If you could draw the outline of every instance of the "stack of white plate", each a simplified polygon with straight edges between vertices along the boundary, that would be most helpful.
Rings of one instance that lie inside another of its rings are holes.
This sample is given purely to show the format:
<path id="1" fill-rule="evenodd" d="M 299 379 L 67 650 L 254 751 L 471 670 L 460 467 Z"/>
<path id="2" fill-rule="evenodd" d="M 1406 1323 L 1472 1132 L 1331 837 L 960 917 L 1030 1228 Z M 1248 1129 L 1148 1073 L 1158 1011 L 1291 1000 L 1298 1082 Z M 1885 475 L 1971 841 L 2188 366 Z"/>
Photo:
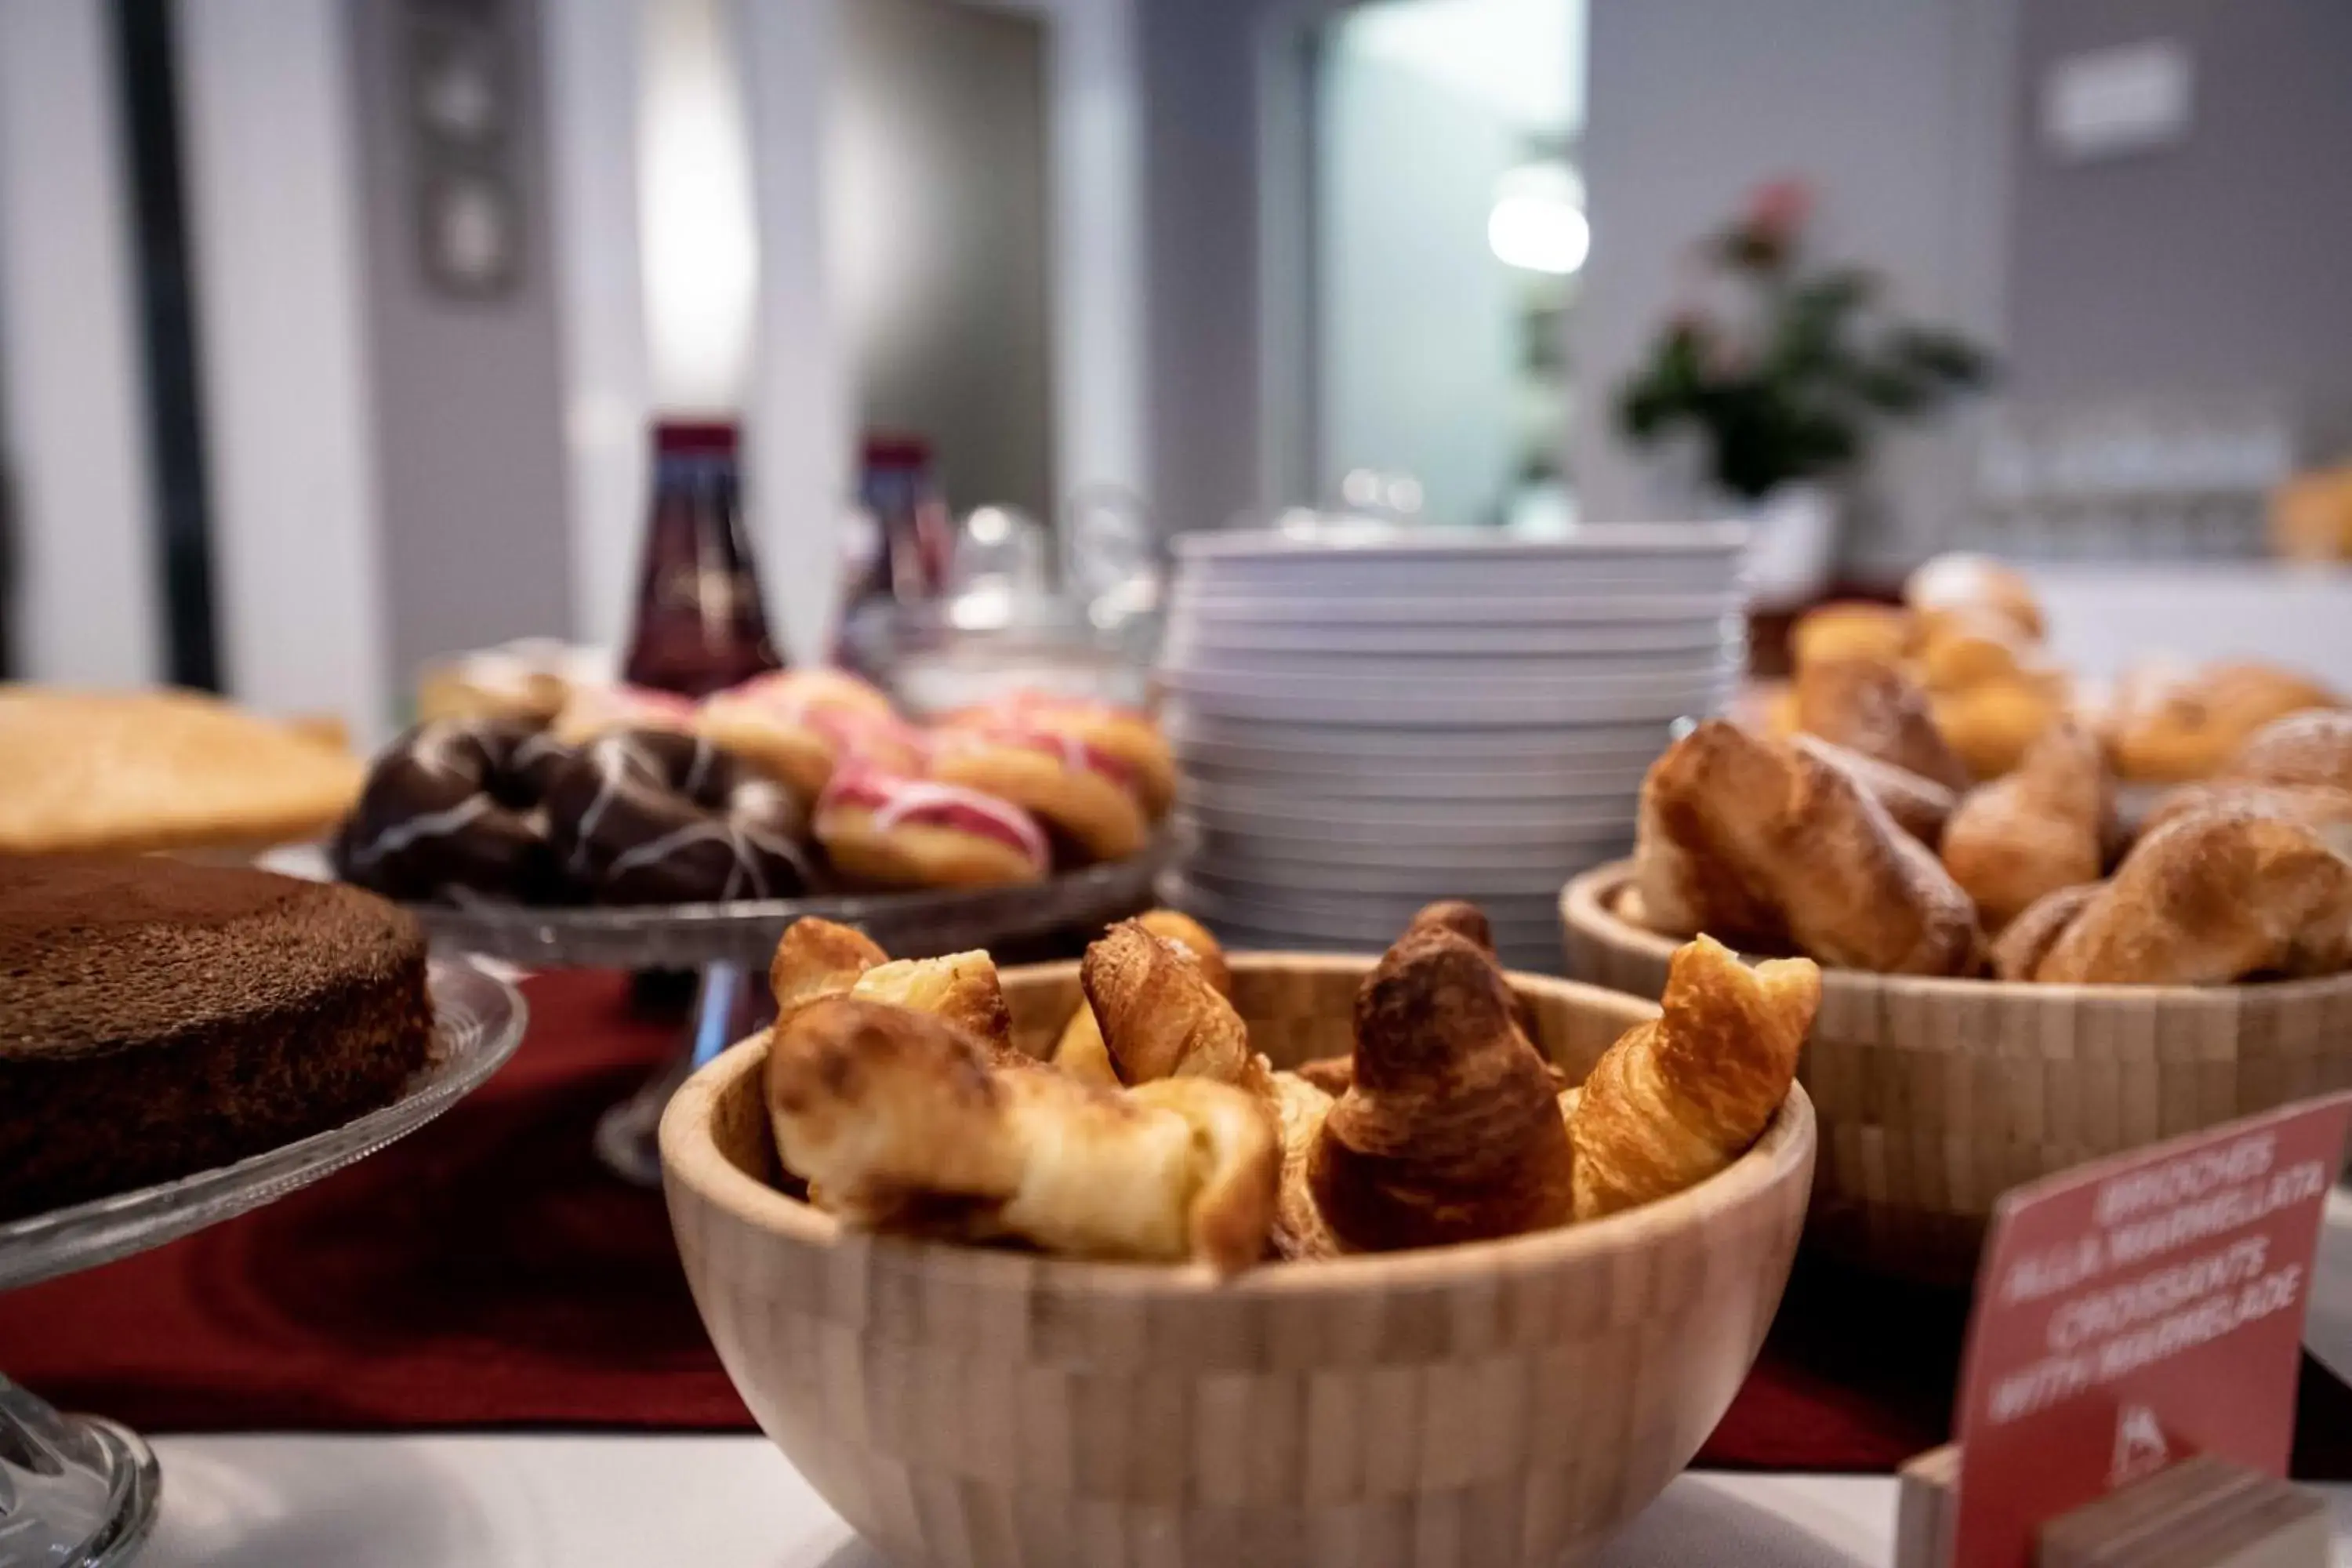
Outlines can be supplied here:
<path id="1" fill-rule="evenodd" d="M 1734 525 L 1592 526 L 1554 542 L 1431 531 L 1319 535 L 1215 532 L 1181 539 L 1161 669 L 1170 732 L 1183 776 L 1178 819 L 1188 847 L 1171 895 L 1238 946 L 1377 950 L 1424 903 L 1441 897 L 1472 898 L 1486 909 L 1507 963 L 1555 970 L 1561 960 L 1556 898 L 1568 878 L 1628 849 L 1641 777 L 1680 719 L 1718 711 L 1734 693 L 1746 650 L 1739 565 L 1745 532 Z"/>

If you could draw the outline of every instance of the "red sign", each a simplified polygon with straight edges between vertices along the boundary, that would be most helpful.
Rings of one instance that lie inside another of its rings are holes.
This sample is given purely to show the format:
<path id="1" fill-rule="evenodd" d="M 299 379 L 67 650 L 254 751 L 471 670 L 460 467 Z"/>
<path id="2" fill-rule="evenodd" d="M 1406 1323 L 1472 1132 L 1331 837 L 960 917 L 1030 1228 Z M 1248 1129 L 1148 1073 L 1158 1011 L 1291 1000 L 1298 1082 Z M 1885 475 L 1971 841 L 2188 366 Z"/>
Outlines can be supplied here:
<path id="1" fill-rule="evenodd" d="M 2192 1453 L 2210 1453 L 2282 1478 L 2288 1458 L 2305 1306 L 2326 1195 L 2342 1160 L 2352 1094 L 2288 1107 L 2079 1169 L 2006 1194 L 1997 1207 L 1984 1259 L 1962 1375 L 1956 1436 L 1961 1447 L 1954 1562 L 1972 1568 L 2031 1568 L 2040 1525 Z"/>

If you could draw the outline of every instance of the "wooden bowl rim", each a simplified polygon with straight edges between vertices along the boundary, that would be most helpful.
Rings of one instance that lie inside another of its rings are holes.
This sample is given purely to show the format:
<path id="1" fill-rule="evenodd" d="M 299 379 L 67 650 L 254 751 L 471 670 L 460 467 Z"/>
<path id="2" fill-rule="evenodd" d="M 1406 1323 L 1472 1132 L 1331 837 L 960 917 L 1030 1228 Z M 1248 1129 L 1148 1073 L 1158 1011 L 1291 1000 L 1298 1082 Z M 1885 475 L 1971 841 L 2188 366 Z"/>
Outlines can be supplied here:
<path id="1" fill-rule="evenodd" d="M 1816 1151 L 1815 1110 L 1802 1086 L 1795 1085 L 1752 1148 L 1724 1171 L 1669 1197 L 1612 1216 L 1492 1241 L 1325 1259 L 1264 1264 L 1223 1280 L 1201 1265 L 1164 1265 L 1054 1258 L 976 1246 L 861 1233 L 739 1169 L 719 1152 L 711 1134 L 712 1108 L 740 1079 L 763 1068 L 768 1042 L 764 1032 L 737 1044 L 688 1079 L 674 1095 L 659 1126 L 659 1144 L 666 1182 L 743 1225 L 790 1243 L 823 1249 L 861 1245 L 919 1259 L 925 1270 L 965 1269 L 971 1282 L 1077 1295 L 1113 1293 L 1139 1300 L 1242 1299 L 1350 1294 L 1395 1287 L 1459 1283 L 1548 1272 L 1571 1261 L 1644 1251 L 1669 1234 L 1702 1226 L 1802 1177 Z M 1304 970 L 1361 974 L 1378 956 L 1249 952 L 1230 958 L 1236 973 Z M 1514 972 L 1514 986 L 1620 1009 L 1627 994 L 1570 981 Z M 1075 966 L 1066 963 L 1013 968 L 1006 976 L 1040 976 Z"/>
<path id="2" fill-rule="evenodd" d="M 1885 974 L 1822 965 L 1824 989 L 1858 993 L 1890 993 L 1973 1001 L 1990 996 L 2022 1002 L 2044 1002 L 2090 1007 L 2143 1007 L 2152 1002 L 2177 1008 L 2236 1010 L 2249 998 L 2286 1005 L 2327 999 L 2352 989 L 2352 972 L 2309 979 L 2208 986 L 2045 984 L 1969 978 Z M 1569 881 L 1560 898 L 1561 917 L 1569 929 L 1665 965 L 1680 943 L 1679 940 L 1634 925 L 1616 914 L 1609 900 L 1633 878 L 1634 861 L 1626 859 L 1598 866 Z"/>

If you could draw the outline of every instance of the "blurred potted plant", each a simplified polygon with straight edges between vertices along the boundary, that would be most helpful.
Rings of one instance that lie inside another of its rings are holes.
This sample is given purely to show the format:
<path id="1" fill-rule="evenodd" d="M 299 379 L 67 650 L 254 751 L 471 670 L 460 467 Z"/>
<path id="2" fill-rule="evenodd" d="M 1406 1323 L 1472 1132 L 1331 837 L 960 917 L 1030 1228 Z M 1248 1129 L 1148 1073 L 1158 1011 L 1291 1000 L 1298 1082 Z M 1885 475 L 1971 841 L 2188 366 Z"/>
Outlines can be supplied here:
<path id="1" fill-rule="evenodd" d="M 1987 383 L 1993 366 L 1986 354 L 1958 334 L 1895 318 L 1881 305 L 1881 280 L 1866 268 L 1810 262 L 1802 244 L 1812 196 L 1803 183 L 1782 179 L 1759 187 L 1736 222 L 1701 242 L 1697 258 L 1721 308 L 1686 307 L 1673 315 L 1643 365 L 1619 391 L 1622 426 L 1638 447 L 1671 449 L 1686 467 L 1683 481 L 1713 494 L 1706 510 L 1746 517 L 1759 531 L 1753 558 L 1758 597 L 1766 603 L 1801 601 L 1824 585 L 1836 553 L 1840 493 L 1885 426 L 1927 416 Z"/>

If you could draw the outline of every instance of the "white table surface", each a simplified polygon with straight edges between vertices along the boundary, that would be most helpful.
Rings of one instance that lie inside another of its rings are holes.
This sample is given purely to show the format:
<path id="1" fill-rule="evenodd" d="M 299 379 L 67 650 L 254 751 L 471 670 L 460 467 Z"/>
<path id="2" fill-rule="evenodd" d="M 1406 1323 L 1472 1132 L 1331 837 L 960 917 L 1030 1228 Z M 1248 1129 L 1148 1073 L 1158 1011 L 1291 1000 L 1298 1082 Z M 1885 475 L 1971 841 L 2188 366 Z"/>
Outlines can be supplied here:
<path id="1" fill-rule="evenodd" d="M 650 1563 L 710 1568 L 887 1568 L 886 1560 L 856 1539 L 763 1439 L 752 1436 L 490 1435 L 414 1436 L 187 1436 L 155 1442 L 166 1475 L 162 1519 L 140 1568 L 642 1568 Z M 1607 1568 L 1881 1568 L 1891 1560 L 1896 1489 L 1887 1479 L 1704 1474 L 1684 1476 L 1598 1561 Z M 2330 1487 L 2339 1563 L 2352 1568 L 2352 1487 Z"/>

